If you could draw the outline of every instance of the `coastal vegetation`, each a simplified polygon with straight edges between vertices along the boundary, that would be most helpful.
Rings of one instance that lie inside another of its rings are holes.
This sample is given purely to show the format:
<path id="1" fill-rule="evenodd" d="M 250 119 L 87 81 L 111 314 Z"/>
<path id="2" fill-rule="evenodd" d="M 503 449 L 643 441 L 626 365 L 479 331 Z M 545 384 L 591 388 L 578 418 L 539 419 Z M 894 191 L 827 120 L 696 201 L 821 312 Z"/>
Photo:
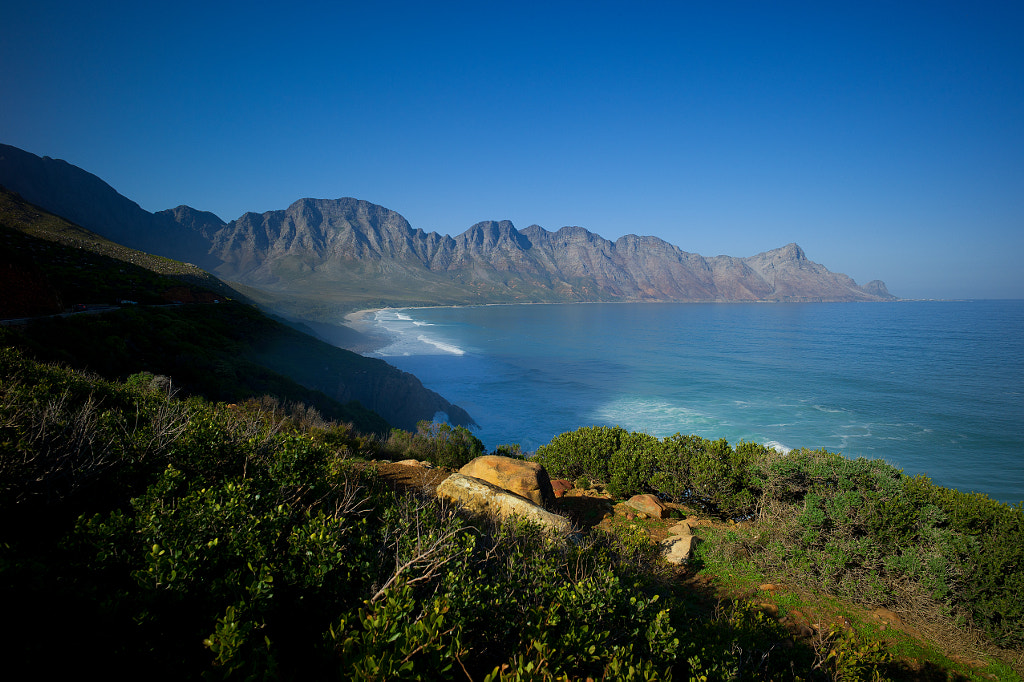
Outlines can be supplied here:
<path id="1" fill-rule="evenodd" d="M 264 398 L 230 404 L 174 395 L 167 378 L 141 372 L 121 381 L 37 361 L 8 346 L 0 352 L 0 581 L 9 669 L 22 676 L 100 669 L 108 677 L 343 679 L 909 679 L 1014 678 L 1010 666 L 996 662 L 978 670 L 952 661 L 931 649 L 913 649 L 918 665 L 871 628 L 820 626 L 812 636 L 796 636 L 751 594 L 695 590 L 685 577 L 749 574 L 911 614 L 934 616 L 965 638 L 981 631 L 1007 661 L 1021 648 L 1020 585 L 1021 509 L 935 487 L 876 462 L 850 461 L 829 453 L 797 451 L 785 457 L 759 446 L 679 436 L 660 440 L 618 429 L 589 428 L 557 437 L 536 455 L 554 473 L 606 484 L 619 496 L 655 490 L 721 521 L 720 529 L 683 571 L 664 565 L 644 523 L 624 522 L 558 540 L 524 524 L 469 517 L 419 491 L 390 486 L 376 462 L 413 455 L 455 468 L 482 450 L 468 430 L 424 423 L 415 434 L 398 431 L 384 439 L 325 418 L 311 407 Z"/>
<path id="2" fill-rule="evenodd" d="M 740 443 L 734 448 L 725 441 L 678 434 L 662 439 L 617 428 L 596 426 L 562 434 L 538 450 L 536 457 L 554 476 L 607 481 L 609 491 L 618 498 L 647 492 L 702 508 L 738 521 L 748 520 L 751 531 L 733 539 L 737 550 L 767 572 L 788 577 L 862 604 L 898 608 L 911 603 L 921 620 L 943 620 L 982 631 L 993 644 L 1024 649 L 1024 507 L 1004 505 L 980 494 L 970 494 L 933 485 L 926 476 L 908 476 L 882 460 L 848 459 L 830 452 L 799 449 L 783 454 L 757 443 Z"/>

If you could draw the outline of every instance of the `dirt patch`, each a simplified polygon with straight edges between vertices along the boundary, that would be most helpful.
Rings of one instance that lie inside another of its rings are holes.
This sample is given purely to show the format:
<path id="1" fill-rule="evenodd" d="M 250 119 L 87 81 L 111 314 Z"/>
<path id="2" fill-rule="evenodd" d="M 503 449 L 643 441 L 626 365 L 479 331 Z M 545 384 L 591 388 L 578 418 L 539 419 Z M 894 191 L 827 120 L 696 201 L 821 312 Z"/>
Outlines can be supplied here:
<path id="1" fill-rule="evenodd" d="M 567 495 L 556 500 L 552 511 L 567 517 L 576 525 L 583 528 L 592 528 L 601 523 L 603 519 L 613 514 L 613 506 L 611 501 L 600 497 L 574 496 Z"/>
<path id="2" fill-rule="evenodd" d="M 374 467 L 380 478 L 399 489 L 435 497 L 437 486 L 452 474 L 452 471 L 444 468 L 428 468 L 419 466 L 377 461 L 365 463 L 367 467 Z"/>

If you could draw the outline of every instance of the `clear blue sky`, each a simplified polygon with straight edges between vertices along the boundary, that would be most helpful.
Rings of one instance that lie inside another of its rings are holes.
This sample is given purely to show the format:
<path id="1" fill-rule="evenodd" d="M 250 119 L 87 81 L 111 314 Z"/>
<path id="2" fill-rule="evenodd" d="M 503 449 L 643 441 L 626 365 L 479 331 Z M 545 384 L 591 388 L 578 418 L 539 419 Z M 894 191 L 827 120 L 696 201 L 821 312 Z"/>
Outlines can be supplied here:
<path id="1" fill-rule="evenodd" d="M 185 203 L 231 220 L 248 211 L 281 210 L 300 197 L 358 197 L 397 210 L 415 227 L 455 235 L 483 219 L 511 219 L 518 227 L 580 225 L 611 239 L 630 233 L 656 235 L 693 253 L 747 256 L 795 241 L 815 260 L 862 283 L 879 277 L 901 297 L 1024 297 L 1024 2 L 746 3 L 722 2 L 388 3 L 58 3 L 43 1 L 7 5 L 0 43 L 0 142 L 71 162 L 101 177 L 151 212 Z"/>

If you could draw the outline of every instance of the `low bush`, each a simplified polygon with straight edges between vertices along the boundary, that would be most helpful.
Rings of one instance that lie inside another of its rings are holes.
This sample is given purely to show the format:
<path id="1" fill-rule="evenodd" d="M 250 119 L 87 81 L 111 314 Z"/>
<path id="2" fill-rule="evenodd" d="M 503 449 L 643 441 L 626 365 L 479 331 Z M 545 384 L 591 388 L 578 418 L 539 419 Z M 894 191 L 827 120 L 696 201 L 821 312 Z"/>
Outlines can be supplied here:
<path id="1" fill-rule="evenodd" d="M 765 458 L 757 467 L 763 488 L 761 499 L 761 562 L 775 570 L 792 573 L 857 602 L 917 612 L 918 619 L 942 618 L 974 625 L 1000 647 L 1024 646 L 1024 537 L 1024 512 L 1020 505 L 1008 506 L 982 496 L 934 486 L 926 477 L 909 477 L 881 460 L 851 460 L 823 451 L 795 450 L 788 455 Z"/>
<path id="2" fill-rule="evenodd" d="M 758 444 L 741 442 L 735 450 L 723 439 L 712 441 L 696 436 L 675 435 L 660 440 L 647 434 L 629 432 L 619 427 L 593 426 L 562 434 L 538 449 L 535 457 L 552 475 L 573 480 L 581 478 L 607 482 L 609 491 L 617 497 L 623 498 L 642 493 L 654 492 L 676 501 L 684 501 L 715 509 L 736 517 L 752 514 L 759 493 L 752 466 L 767 454 L 768 449 Z"/>
<path id="3" fill-rule="evenodd" d="M 697 505 L 735 519 L 752 519 L 758 521 L 757 543 L 748 548 L 765 569 L 790 575 L 860 603 L 916 611 L 918 620 L 943 619 L 979 628 L 999 647 L 1024 647 L 1024 510 L 1021 505 L 1009 506 L 979 495 L 934 486 L 926 477 L 908 477 L 882 460 L 850 459 L 826 451 L 794 450 L 784 455 L 757 443 L 739 443 L 734 449 L 725 441 L 678 434 L 660 440 L 614 427 L 588 427 L 558 436 L 537 451 L 536 457 L 554 476 L 608 481 L 608 491 L 620 498 L 648 491 L 672 500 Z"/>
<path id="4" fill-rule="evenodd" d="M 416 459 L 428 461 L 436 466 L 455 469 L 459 469 L 473 459 L 486 453 L 483 444 L 466 427 L 422 420 L 417 425 L 417 432 L 413 434 L 399 429 L 394 429 L 383 447 L 383 453 L 394 459 Z"/>

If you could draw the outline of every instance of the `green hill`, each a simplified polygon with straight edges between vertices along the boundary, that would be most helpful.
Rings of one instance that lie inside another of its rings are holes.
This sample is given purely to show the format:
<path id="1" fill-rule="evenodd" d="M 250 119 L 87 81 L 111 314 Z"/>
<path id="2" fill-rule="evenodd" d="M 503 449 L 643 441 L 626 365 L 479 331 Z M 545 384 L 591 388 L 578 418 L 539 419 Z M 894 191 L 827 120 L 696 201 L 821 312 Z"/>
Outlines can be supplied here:
<path id="1" fill-rule="evenodd" d="M 135 251 L 109 241 L 35 207 L 10 192 L 0 191 L 0 270 L 8 287 L 0 317 L 33 317 L 31 324 L 9 326 L 3 340 L 30 350 L 38 358 L 90 369 L 113 379 L 143 371 L 170 376 L 180 389 L 216 400 L 236 401 L 270 392 L 281 399 L 314 405 L 329 417 L 352 422 L 365 432 L 386 433 L 390 425 L 411 429 L 419 421 L 444 411 L 455 424 L 472 424 L 471 416 L 421 385 L 416 378 L 385 363 L 331 346 L 270 319 L 250 305 L 233 299 L 239 295 L 222 282 L 194 266 Z M 76 307 L 96 308 L 82 313 L 53 317 Z"/>

